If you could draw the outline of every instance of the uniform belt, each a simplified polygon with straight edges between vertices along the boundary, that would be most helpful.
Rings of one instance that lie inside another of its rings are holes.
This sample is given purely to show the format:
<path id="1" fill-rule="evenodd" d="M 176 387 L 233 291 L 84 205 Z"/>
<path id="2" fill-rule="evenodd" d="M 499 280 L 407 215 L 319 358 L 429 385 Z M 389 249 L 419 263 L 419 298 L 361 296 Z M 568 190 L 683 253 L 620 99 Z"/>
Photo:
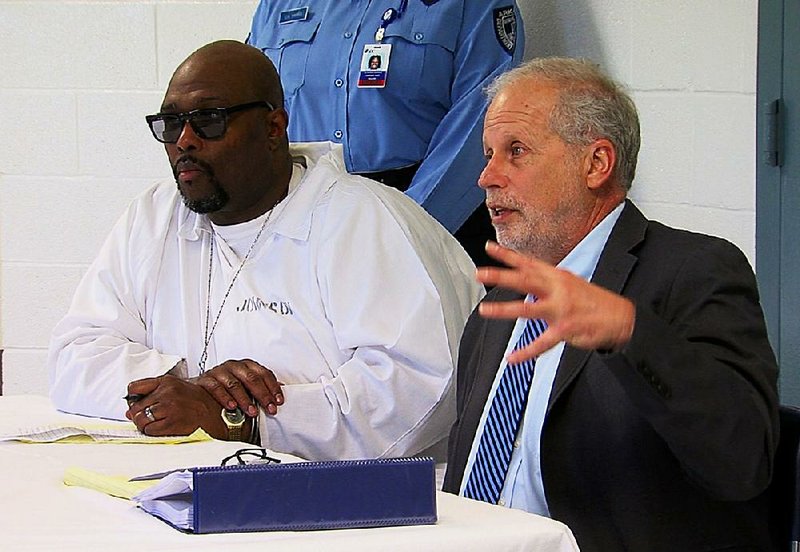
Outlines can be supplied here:
<path id="1" fill-rule="evenodd" d="M 407 190 L 414 176 L 420 165 L 420 162 L 406 167 L 383 171 L 364 173 L 356 173 L 362 176 L 375 180 L 393 188 L 403 191 Z"/>

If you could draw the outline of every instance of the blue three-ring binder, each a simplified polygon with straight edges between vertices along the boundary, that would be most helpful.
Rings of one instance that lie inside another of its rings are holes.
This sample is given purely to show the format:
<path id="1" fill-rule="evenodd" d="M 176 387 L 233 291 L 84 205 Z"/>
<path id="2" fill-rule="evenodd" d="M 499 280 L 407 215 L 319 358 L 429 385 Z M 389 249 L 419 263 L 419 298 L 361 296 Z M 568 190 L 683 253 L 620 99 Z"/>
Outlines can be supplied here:
<path id="1" fill-rule="evenodd" d="M 191 512 L 187 529 L 195 533 L 245 532 L 280 530 L 310 530 L 403 525 L 433 524 L 437 521 L 434 462 L 432 458 L 399 458 L 391 459 L 335 461 L 192 468 Z"/>

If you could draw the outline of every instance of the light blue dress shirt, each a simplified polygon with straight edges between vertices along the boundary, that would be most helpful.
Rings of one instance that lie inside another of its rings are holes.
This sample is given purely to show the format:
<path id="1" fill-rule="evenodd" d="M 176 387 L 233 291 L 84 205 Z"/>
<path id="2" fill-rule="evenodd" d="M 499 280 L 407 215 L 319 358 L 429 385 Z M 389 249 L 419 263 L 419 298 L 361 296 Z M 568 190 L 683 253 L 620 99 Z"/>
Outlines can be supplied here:
<path id="1" fill-rule="evenodd" d="M 408 0 L 401 15 L 386 26 L 383 43 L 392 45 L 385 88 L 357 88 L 364 45 L 376 43 L 375 36 L 385 10 L 402 8 L 403 0 L 262 0 L 256 9 L 248 42 L 266 52 L 280 73 L 290 117 L 288 131 L 292 142 L 329 141 L 343 144 L 346 167 L 350 173 L 367 173 L 407 167 L 423 160 L 407 193 L 453 233 L 485 198 L 476 181 L 484 165 L 482 127 L 486 101 L 483 89 L 499 74 L 521 62 L 524 51 L 524 28 L 515 0 L 440 0 L 428 5 L 421 0 Z"/>
<path id="2" fill-rule="evenodd" d="M 540 438 L 548 403 L 556 373 L 564 348 L 565 342 L 560 343 L 537 358 L 532 382 L 525 411 L 512 452 L 509 469 L 497 504 L 550 517 L 542 480 L 540 458 Z M 610 234 L 624 207 L 623 203 L 616 208 L 599 223 L 557 266 L 590 281 Z M 489 408 L 494 399 L 497 387 L 507 364 L 505 358 L 511 353 L 519 339 L 526 324 L 527 319 L 518 319 L 510 337 L 508 345 L 489 394 L 472 446 L 464 474 L 460 491 L 462 495 L 474 462 L 478 444 L 482 435 Z"/>

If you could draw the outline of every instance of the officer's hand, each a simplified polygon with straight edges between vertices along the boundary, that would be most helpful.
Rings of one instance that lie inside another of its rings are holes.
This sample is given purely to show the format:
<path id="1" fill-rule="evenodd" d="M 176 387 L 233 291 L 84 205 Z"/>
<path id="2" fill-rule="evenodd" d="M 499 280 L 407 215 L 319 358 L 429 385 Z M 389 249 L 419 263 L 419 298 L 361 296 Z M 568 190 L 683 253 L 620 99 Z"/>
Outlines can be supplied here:
<path id="1" fill-rule="evenodd" d="M 273 415 L 277 413 L 278 406 L 282 405 L 284 400 L 280 384 L 271 370 L 250 359 L 229 360 L 207 371 L 195 380 L 197 384 L 204 388 L 219 404 L 228 409 L 239 407 L 250 417 L 255 417 L 258 413 L 258 408 L 253 402 L 253 398 L 268 413 Z"/>

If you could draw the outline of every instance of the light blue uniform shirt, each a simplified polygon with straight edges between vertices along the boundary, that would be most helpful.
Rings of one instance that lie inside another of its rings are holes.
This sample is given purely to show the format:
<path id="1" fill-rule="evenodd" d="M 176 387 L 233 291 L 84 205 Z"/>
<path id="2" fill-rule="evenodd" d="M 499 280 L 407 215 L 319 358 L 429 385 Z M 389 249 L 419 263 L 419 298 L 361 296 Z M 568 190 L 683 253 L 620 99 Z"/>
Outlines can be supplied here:
<path id="1" fill-rule="evenodd" d="M 564 348 L 565 342 L 560 343 L 537 358 L 533 378 L 523 419 L 514 445 L 507 475 L 498 502 L 501 505 L 550 517 L 544 491 L 540 460 L 540 438 L 548 403 L 556 373 Z M 610 234 L 624 206 L 624 202 L 609 213 L 557 266 L 590 281 Z M 474 462 L 477 449 L 489 409 L 506 364 L 505 358 L 515 347 L 528 320 L 518 318 L 489 394 L 476 434 L 464 473 L 460 493 L 462 495 Z"/>
<path id="2" fill-rule="evenodd" d="M 440 0 L 428 6 L 421 0 L 409 0 L 401 16 L 386 26 L 383 44 L 392 44 L 385 89 L 357 88 L 364 45 L 376 43 L 375 36 L 385 10 L 401 8 L 402 0 L 262 0 L 256 9 L 248 42 L 266 52 L 280 73 L 290 118 L 288 132 L 292 142 L 329 141 L 343 144 L 346 167 L 350 173 L 367 173 L 407 167 L 423 160 L 407 193 L 453 233 L 485 198 L 476 181 L 484 165 L 482 129 L 486 100 L 482 89 L 498 75 L 521 62 L 524 51 L 524 31 L 516 0 Z"/>

